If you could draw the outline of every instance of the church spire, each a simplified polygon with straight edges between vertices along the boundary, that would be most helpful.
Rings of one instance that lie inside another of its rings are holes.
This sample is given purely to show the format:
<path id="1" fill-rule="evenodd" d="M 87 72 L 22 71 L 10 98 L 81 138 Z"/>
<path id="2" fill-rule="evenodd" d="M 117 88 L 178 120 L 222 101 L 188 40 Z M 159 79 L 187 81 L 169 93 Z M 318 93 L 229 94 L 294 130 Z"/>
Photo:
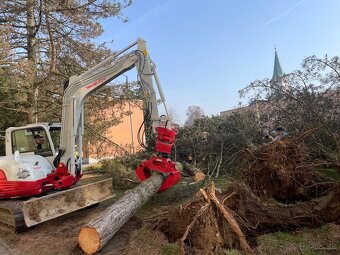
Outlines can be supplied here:
<path id="1" fill-rule="evenodd" d="M 284 72 L 279 59 L 276 48 L 275 47 L 275 52 L 274 67 L 272 80 L 275 80 L 284 76 Z"/>
<path id="2" fill-rule="evenodd" d="M 271 82 L 273 87 L 272 87 L 271 91 L 271 95 L 278 99 L 278 98 L 282 97 L 283 94 L 281 93 L 286 93 L 290 91 L 289 83 L 285 77 L 285 74 L 281 65 L 277 52 L 276 47 L 275 49 L 275 54 L 274 65 L 273 76 Z"/>

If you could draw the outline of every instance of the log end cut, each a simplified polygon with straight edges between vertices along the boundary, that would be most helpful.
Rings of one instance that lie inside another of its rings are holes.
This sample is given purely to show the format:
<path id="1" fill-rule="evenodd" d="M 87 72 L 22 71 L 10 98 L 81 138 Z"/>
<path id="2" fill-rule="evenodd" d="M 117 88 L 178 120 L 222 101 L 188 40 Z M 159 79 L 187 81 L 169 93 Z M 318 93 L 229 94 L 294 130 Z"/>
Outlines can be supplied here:
<path id="1" fill-rule="evenodd" d="M 80 230 L 78 238 L 80 248 L 87 254 L 93 254 L 99 251 L 100 247 L 100 237 L 98 233 L 95 228 L 88 227 L 84 227 Z"/>

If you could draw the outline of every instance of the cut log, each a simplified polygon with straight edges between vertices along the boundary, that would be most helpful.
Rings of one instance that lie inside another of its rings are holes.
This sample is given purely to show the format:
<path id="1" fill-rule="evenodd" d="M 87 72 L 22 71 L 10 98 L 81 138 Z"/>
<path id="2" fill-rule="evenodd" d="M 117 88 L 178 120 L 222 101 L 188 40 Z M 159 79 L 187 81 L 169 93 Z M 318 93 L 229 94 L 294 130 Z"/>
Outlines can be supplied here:
<path id="1" fill-rule="evenodd" d="M 100 214 L 97 218 L 93 220 L 85 226 L 81 228 L 78 238 L 80 248 L 87 254 L 93 254 L 101 250 L 102 248 L 114 235 L 136 212 L 140 207 L 148 201 L 160 188 L 164 181 L 164 177 L 160 174 L 156 173 L 133 189 L 130 190 L 115 203 Z"/>
<path id="2" fill-rule="evenodd" d="M 184 161 L 182 162 L 181 162 L 183 166 L 183 171 L 184 171 L 190 175 L 191 176 L 196 176 L 194 175 L 198 172 L 201 172 L 201 170 L 200 170 L 188 163 Z"/>
<path id="3" fill-rule="evenodd" d="M 185 172 L 191 176 L 193 176 L 195 182 L 198 182 L 204 179 L 205 178 L 205 174 L 199 169 L 186 162 L 181 162 L 183 167 L 183 171 L 181 172 Z"/>

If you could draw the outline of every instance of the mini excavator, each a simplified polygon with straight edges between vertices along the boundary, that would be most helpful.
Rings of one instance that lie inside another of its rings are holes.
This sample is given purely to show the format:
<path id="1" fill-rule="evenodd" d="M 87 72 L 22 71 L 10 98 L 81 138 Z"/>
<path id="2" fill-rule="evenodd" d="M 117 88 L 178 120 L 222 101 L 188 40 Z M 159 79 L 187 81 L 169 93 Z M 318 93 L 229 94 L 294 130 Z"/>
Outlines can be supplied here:
<path id="1" fill-rule="evenodd" d="M 6 130 L 6 156 L 0 157 L 0 226 L 5 226 L 19 231 L 49 220 L 101 202 L 114 196 L 112 188 L 112 178 L 84 185 L 77 183 L 83 175 L 82 166 L 82 154 L 82 139 L 84 127 L 84 103 L 87 97 L 122 74 L 136 67 L 138 80 L 145 95 L 148 115 L 153 130 L 156 134 L 156 147 L 157 155 L 139 165 L 136 170 L 137 177 L 142 181 L 150 177 L 153 171 L 160 172 L 167 177 L 159 191 L 163 191 L 180 181 L 180 175 L 172 161 L 168 157 L 175 140 L 176 132 L 171 127 L 171 122 L 160 83 L 156 71 L 156 66 L 149 56 L 145 41 L 139 38 L 136 42 L 106 59 L 78 76 L 71 76 L 65 85 L 62 108 L 62 123 L 39 123 L 18 127 L 11 127 Z M 166 115 L 159 118 L 156 94 L 153 84 L 153 79 L 157 85 L 158 93 L 165 109 Z M 37 147 L 34 142 L 37 137 L 45 142 Z"/>

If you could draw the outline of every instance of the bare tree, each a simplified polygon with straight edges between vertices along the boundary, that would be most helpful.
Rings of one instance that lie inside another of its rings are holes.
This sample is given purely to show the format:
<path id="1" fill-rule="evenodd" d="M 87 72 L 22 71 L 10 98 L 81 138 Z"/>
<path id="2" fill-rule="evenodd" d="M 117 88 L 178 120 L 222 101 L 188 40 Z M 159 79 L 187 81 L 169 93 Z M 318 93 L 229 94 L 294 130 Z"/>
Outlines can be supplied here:
<path id="1" fill-rule="evenodd" d="M 186 113 L 187 118 L 184 125 L 187 126 L 191 126 L 193 125 L 195 120 L 197 120 L 203 117 L 204 115 L 204 111 L 202 107 L 193 105 L 194 106 L 189 106 Z"/>

